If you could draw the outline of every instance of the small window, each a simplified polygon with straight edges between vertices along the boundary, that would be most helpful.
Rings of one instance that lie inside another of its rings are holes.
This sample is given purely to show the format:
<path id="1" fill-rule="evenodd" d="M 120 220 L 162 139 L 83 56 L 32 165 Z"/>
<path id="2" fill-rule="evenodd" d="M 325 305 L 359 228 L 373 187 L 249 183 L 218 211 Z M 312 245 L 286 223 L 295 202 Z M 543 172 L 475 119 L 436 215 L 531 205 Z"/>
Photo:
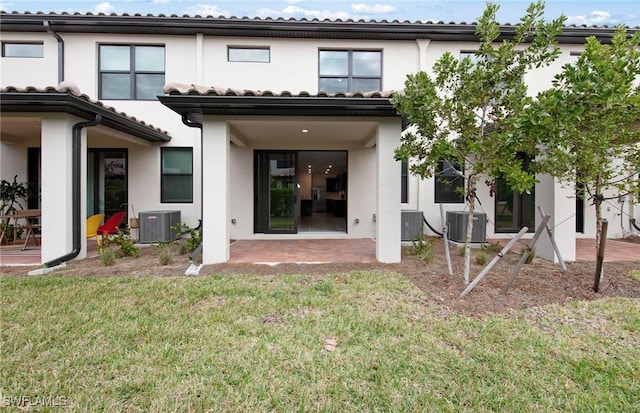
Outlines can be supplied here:
<path id="1" fill-rule="evenodd" d="M 193 153 L 192 148 L 172 147 L 161 148 L 162 181 L 161 184 L 161 202 L 166 203 L 193 203 Z"/>
<path id="2" fill-rule="evenodd" d="M 228 46 L 228 62 L 251 62 L 270 63 L 270 48 L 266 47 L 236 47 Z"/>
<path id="3" fill-rule="evenodd" d="M 457 164 L 442 160 L 438 164 L 435 178 L 435 203 L 464 203 L 463 188 L 464 190 L 464 177 L 460 175 L 464 170 Z"/>
<path id="4" fill-rule="evenodd" d="M 401 203 L 408 203 L 408 160 L 404 159 L 401 162 Z"/>
<path id="5" fill-rule="evenodd" d="M 165 46 L 121 45 L 101 45 L 99 59 L 99 99 L 126 100 L 155 100 L 157 95 L 162 94 L 165 78 Z"/>
<path id="6" fill-rule="evenodd" d="M 35 58 L 43 58 L 43 43 L 16 43 L 2 42 L 2 57 L 12 57 Z"/>

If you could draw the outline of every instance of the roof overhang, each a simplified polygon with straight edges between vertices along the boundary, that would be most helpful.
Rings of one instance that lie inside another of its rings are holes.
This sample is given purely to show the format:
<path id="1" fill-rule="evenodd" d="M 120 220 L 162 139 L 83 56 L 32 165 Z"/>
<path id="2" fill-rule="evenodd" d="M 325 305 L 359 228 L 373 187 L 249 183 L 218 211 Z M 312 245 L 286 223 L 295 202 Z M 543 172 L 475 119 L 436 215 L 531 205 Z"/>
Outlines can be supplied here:
<path id="1" fill-rule="evenodd" d="M 274 96 L 232 96 L 198 95 L 168 95 L 157 97 L 161 102 L 172 110 L 181 115 L 199 114 L 206 115 L 242 115 L 265 116 L 330 116 L 345 117 L 400 117 L 388 98 L 312 97 L 294 96 L 290 97 Z"/>
<path id="2" fill-rule="evenodd" d="M 327 39 L 388 40 L 406 40 L 429 39 L 443 41 L 477 41 L 476 23 L 389 21 L 340 20 L 251 18 L 196 16 L 135 15 L 63 13 L 11 13 L 1 12 L 0 17 L 0 32 L 45 32 L 44 21 L 55 31 L 61 33 L 109 33 L 130 34 L 187 35 L 203 34 L 209 36 L 221 36 L 263 38 L 304 38 Z M 604 26 L 572 26 L 564 26 L 562 33 L 556 37 L 560 43 L 582 44 L 588 36 L 593 36 L 606 43 L 611 41 L 615 28 Z M 500 35 L 499 40 L 512 37 L 515 33 L 516 25 L 508 24 L 499 25 Z M 631 35 L 640 29 L 636 27 L 627 29 Z"/>
<path id="3" fill-rule="evenodd" d="M 94 119 L 96 114 L 102 115 L 101 125 L 108 127 L 146 141 L 154 143 L 168 142 L 172 138 L 167 134 L 133 119 L 109 109 L 98 103 L 92 102 L 69 93 L 58 93 L 48 92 L 40 93 L 32 92 L 0 92 L 0 112 L 4 115 L 8 113 L 35 113 L 58 112 L 67 113 L 87 120 Z"/>

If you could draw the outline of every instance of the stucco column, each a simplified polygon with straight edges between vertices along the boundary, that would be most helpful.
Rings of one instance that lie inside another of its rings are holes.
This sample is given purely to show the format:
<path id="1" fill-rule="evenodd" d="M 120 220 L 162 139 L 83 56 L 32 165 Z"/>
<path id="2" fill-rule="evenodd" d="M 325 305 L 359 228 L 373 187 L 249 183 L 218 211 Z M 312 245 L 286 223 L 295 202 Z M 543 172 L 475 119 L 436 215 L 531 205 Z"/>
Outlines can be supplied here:
<path id="1" fill-rule="evenodd" d="M 229 261 L 230 253 L 229 237 L 230 231 L 229 204 L 230 147 L 230 139 L 228 126 L 226 122 L 212 117 L 205 117 L 203 125 L 203 163 L 202 168 L 203 178 L 203 192 L 202 196 L 203 210 L 203 264 L 211 264 Z M 237 208 L 249 208 L 249 205 L 238 205 Z"/>
<path id="2" fill-rule="evenodd" d="M 74 125 L 83 120 L 64 114 L 50 114 L 42 119 L 41 136 L 41 215 L 42 264 L 73 251 L 72 178 L 72 130 Z M 81 250 L 77 258 L 86 258 L 86 219 L 82 219 L 85 215 L 86 207 L 86 130 L 82 130 L 81 143 L 81 166 L 80 173 L 81 185 Z"/>
<path id="3" fill-rule="evenodd" d="M 380 121 L 376 145 L 377 172 L 377 195 L 376 258 L 382 263 L 393 263 L 401 261 L 401 162 L 394 160 L 394 150 L 400 145 L 401 127 L 400 119 L 392 119 Z"/>
<path id="4" fill-rule="evenodd" d="M 545 213 L 551 216 L 548 225 L 552 229 L 552 233 L 561 255 L 564 261 L 575 261 L 576 257 L 575 212 L 575 194 L 572 188 L 564 187 L 557 182 L 554 178 L 548 175 L 543 175 L 538 177 L 540 181 L 536 186 L 535 192 L 536 202 L 536 227 L 541 223 L 541 217 L 538 209 L 539 205 L 543 208 Z M 550 238 L 545 231 L 541 236 L 536 245 L 536 255 L 540 257 L 556 263 L 558 260 L 555 254 Z"/>

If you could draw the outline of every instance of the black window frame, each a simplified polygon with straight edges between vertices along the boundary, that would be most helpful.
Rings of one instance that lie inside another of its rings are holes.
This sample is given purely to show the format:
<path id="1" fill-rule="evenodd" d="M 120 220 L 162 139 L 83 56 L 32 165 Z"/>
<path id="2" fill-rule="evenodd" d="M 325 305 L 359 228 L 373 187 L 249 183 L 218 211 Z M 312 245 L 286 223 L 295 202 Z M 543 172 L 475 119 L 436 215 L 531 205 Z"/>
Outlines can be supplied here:
<path id="1" fill-rule="evenodd" d="M 408 193 L 409 161 L 406 159 L 402 159 L 401 162 L 401 203 L 406 204 L 409 200 Z"/>
<path id="2" fill-rule="evenodd" d="M 163 85 L 166 80 L 166 46 L 163 44 L 134 44 L 100 43 L 98 47 L 98 99 L 105 100 L 129 100 L 152 101 L 157 99 L 155 96 L 151 98 L 140 98 L 137 94 L 137 75 L 156 75 L 163 74 Z M 164 53 L 163 71 L 140 70 L 136 70 L 135 65 L 135 52 L 137 47 L 153 47 L 162 48 Z M 122 70 L 102 70 L 101 65 L 102 46 L 109 47 L 129 47 L 130 59 L 128 71 Z M 109 97 L 107 98 L 103 97 L 103 74 L 128 74 L 130 78 L 130 88 L 128 97 L 113 98 Z M 162 94 L 162 90 L 158 90 L 158 94 Z"/>
<path id="3" fill-rule="evenodd" d="M 462 173 L 464 174 L 464 168 L 451 161 L 451 164 L 445 160 L 440 160 L 436 169 L 434 177 L 434 203 L 441 204 L 449 203 L 454 204 L 464 203 L 465 201 L 463 192 L 459 188 L 464 190 L 465 180 L 464 176 L 458 175 L 451 179 L 448 175 L 446 179 L 443 176 L 444 171 L 451 168 L 452 166 Z"/>
<path id="4" fill-rule="evenodd" d="M 233 63 L 271 63 L 271 50 L 270 46 L 241 46 L 227 45 L 227 61 Z M 231 53 L 229 53 L 233 50 L 265 50 L 268 52 L 268 56 L 267 60 L 238 59 L 231 59 Z"/>
<path id="5" fill-rule="evenodd" d="M 383 90 L 383 57 L 384 57 L 382 49 L 342 49 L 320 48 L 318 51 L 318 91 L 328 93 L 339 93 L 337 92 L 329 92 L 321 89 L 321 83 L 323 79 L 347 79 L 348 90 L 340 91 L 339 92 L 349 93 L 364 92 L 371 92 L 371 90 L 355 90 L 353 84 L 355 79 L 366 79 L 371 80 L 376 78 L 379 82 L 379 86 L 378 91 Z M 353 76 L 353 53 L 359 52 L 377 52 L 380 56 L 380 73 L 379 77 L 373 76 Z M 321 75 L 321 60 L 320 56 L 322 52 L 343 52 L 348 53 L 348 72 L 346 76 L 342 75 Z"/>
<path id="6" fill-rule="evenodd" d="M 193 147 L 179 147 L 169 146 L 160 148 L 161 150 L 160 166 L 161 180 L 160 184 L 161 188 L 160 202 L 170 204 L 186 204 L 193 203 L 194 194 L 193 187 L 194 182 L 193 178 L 194 174 L 194 168 Z M 191 176 L 191 183 L 190 200 L 167 200 L 165 192 L 165 181 L 166 177 L 173 177 L 176 176 Z M 166 151 L 180 151 L 189 152 L 191 156 L 191 173 L 187 174 L 183 173 L 165 173 L 163 169 L 164 167 L 164 159 Z"/>
<path id="7" fill-rule="evenodd" d="M 44 57 L 44 42 L 16 41 L 2 41 L 2 49 L 1 54 L 3 58 L 29 58 L 29 59 L 33 58 L 35 59 Z M 7 54 L 7 45 L 19 45 L 40 46 L 40 56 L 31 56 L 15 54 Z"/>

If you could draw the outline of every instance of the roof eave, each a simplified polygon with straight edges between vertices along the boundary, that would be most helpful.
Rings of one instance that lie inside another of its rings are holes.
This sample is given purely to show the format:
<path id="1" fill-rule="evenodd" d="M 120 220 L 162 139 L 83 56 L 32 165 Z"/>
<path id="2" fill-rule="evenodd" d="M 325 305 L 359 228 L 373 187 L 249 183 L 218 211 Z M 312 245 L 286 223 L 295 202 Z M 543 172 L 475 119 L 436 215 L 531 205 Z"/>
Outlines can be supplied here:
<path id="1" fill-rule="evenodd" d="M 175 112 L 181 115 L 196 113 L 208 115 L 247 115 L 270 116 L 360 116 L 383 117 L 400 117 L 388 98 L 309 97 L 226 96 L 204 95 L 167 95 L 157 97 L 161 102 Z"/>
<path id="2" fill-rule="evenodd" d="M 0 113 L 31 112 L 37 113 L 48 112 L 61 112 L 71 114 L 87 120 L 93 119 L 97 113 L 102 117 L 101 125 L 120 131 L 152 143 L 170 142 L 171 137 L 165 133 L 142 124 L 126 117 L 113 112 L 99 105 L 94 104 L 78 97 L 65 93 L 3 92 L 0 96 L 1 103 L 0 108 Z"/>

